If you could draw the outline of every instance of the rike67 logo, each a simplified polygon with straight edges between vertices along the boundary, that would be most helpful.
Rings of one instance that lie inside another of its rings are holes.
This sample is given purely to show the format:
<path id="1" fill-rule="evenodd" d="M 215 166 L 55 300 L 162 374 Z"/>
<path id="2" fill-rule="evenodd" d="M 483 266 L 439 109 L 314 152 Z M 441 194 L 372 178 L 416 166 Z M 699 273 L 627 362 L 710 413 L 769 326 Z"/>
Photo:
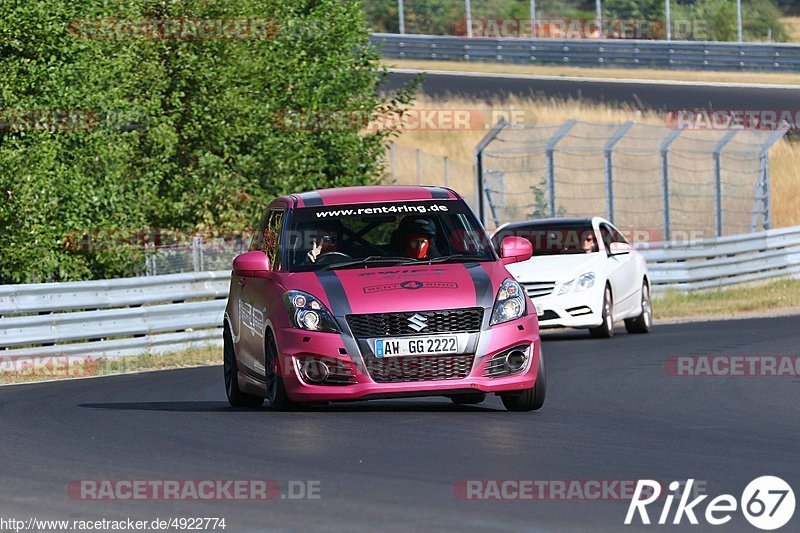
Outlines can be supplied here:
<path id="1" fill-rule="evenodd" d="M 673 502 L 677 494 L 679 500 L 670 524 L 679 525 L 685 517 L 690 524 L 698 525 L 698 514 L 710 525 L 722 525 L 728 523 L 739 508 L 744 516 L 751 525 L 762 530 L 775 530 L 787 524 L 792 518 L 795 508 L 795 495 L 790 485 L 780 478 L 772 476 L 762 476 L 751 481 L 745 488 L 739 501 L 732 495 L 728 494 L 719 495 L 707 502 L 704 513 L 700 513 L 701 503 L 709 496 L 701 494 L 690 501 L 694 479 L 690 479 L 686 482 L 684 490 L 680 491 L 681 483 L 677 481 L 671 482 L 668 487 L 670 493 L 663 500 L 663 506 L 657 520 L 657 524 L 667 524 L 671 515 Z M 634 523 L 637 514 L 642 524 L 650 525 L 651 521 L 647 507 L 661 498 L 662 486 L 657 480 L 638 480 L 624 523 L 628 525 Z"/>

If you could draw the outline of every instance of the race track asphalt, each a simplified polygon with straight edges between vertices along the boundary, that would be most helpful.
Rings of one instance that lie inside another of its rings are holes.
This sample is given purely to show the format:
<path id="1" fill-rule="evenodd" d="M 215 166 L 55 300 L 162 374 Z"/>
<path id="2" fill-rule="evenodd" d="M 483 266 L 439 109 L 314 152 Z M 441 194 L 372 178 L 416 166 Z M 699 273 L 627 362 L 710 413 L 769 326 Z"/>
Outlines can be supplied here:
<path id="1" fill-rule="evenodd" d="M 110 518 L 226 517 L 227 531 L 389 530 L 596 531 L 633 531 L 646 528 L 623 526 L 627 501 L 478 501 L 455 498 L 453 486 L 461 480 L 684 480 L 690 477 L 702 481 L 708 494 L 732 493 L 737 499 L 751 478 L 774 474 L 800 490 L 800 379 L 791 377 L 679 377 L 668 375 L 663 364 L 670 355 L 798 355 L 798 316 L 767 319 L 660 325 L 649 335 L 627 335 L 621 327 L 611 340 L 594 340 L 582 331 L 544 334 L 549 394 L 544 409 L 533 413 L 508 413 L 494 396 L 479 406 L 457 407 L 444 398 L 411 399 L 342 404 L 297 412 L 272 412 L 268 406 L 253 411 L 229 409 L 225 400 L 221 366 L 49 383 L 0 387 L 0 518 L 101 519 Z M 82 501 L 68 497 L 67 483 L 84 479 L 254 479 L 319 481 L 321 499 L 299 501 Z M 738 512 L 722 531 L 752 529 Z M 797 512 L 793 521 L 781 531 L 799 530 Z M 682 527 L 660 526 L 648 531 L 686 529 L 685 519 Z M 692 531 L 714 530 L 703 524 Z"/>
<path id="2" fill-rule="evenodd" d="M 425 73 L 422 90 L 427 96 L 442 97 L 449 94 L 489 100 L 510 95 L 525 97 L 543 96 L 561 98 L 580 98 L 591 101 L 631 105 L 638 108 L 652 108 L 660 111 L 699 108 L 725 110 L 800 110 L 800 88 L 774 88 L 709 86 L 701 84 L 671 85 L 656 82 L 650 83 L 626 83 L 623 79 L 606 82 L 568 80 L 528 79 L 517 77 L 452 75 Z M 407 73 L 390 73 L 384 85 L 386 89 L 393 90 L 403 86 L 417 75 Z"/>

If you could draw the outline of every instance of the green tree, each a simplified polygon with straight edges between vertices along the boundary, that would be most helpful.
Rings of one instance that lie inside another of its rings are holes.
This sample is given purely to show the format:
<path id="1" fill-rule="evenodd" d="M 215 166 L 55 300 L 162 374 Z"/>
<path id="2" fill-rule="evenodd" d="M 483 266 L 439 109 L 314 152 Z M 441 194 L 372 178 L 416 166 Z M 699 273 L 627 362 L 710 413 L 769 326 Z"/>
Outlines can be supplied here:
<path id="1" fill-rule="evenodd" d="M 386 98 L 376 91 L 384 75 L 377 52 L 368 45 L 369 33 L 360 3 L 354 0 L 7 0 L 0 1 L 0 69 L 0 111 L 11 125 L 0 130 L 0 283 L 81 279 L 135 274 L 143 270 L 142 246 L 126 243 L 131 235 L 158 227 L 187 232 L 248 228 L 271 197 L 285 192 L 374 182 L 382 173 L 385 141 L 396 131 L 384 129 L 364 131 L 358 122 L 342 127 L 297 127 L 283 119 L 292 113 L 308 116 L 355 115 L 362 118 L 401 110 L 410 100 L 410 90 Z M 92 21 L 110 17 L 121 19 L 271 19 L 278 31 L 264 39 L 80 39 L 71 34 L 78 19 Z M 27 116 L 62 110 L 83 110 L 97 122 L 70 132 L 42 120 L 38 127 L 19 123 L 17 110 Z M 76 235 L 106 236 L 107 246 L 74 247 Z"/>

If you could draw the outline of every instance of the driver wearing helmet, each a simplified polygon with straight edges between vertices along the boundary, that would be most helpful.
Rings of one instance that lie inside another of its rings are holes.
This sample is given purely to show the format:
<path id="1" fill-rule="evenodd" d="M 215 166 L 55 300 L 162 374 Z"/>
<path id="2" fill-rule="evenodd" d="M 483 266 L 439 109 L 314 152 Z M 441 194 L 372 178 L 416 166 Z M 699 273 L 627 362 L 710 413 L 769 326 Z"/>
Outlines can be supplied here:
<path id="1" fill-rule="evenodd" d="M 399 242 L 397 243 L 403 254 L 411 258 L 420 260 L 430 258 L 433 254 L 435 248 L 436 228 L 434 224 L 431 220 L 421 217 L 409 216 L 404 218 L 398 226 L 397 235 Z"/>

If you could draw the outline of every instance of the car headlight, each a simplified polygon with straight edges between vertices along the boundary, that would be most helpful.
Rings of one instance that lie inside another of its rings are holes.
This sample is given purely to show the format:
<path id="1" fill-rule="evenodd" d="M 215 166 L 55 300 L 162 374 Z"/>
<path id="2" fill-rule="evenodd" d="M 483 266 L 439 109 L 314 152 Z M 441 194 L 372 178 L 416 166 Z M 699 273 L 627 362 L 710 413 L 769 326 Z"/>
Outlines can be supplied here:
<path id="1" fill-rule="evenodd" d="M 289 314 L 290 322 L 293 327 L 305 330 L 314 331 L 322 331 L 340 333 L 340 331 L 335 320 L 329 310 L 315 297 L 305 292 L 297 290 L 290 290 L 284 294 L 283 301 Z"/>
<path id="2" fill-rule="evenodd" d="M 519 318 L 527 314 L 527 307 L 525 295 L 521 286 L 515 281 L 511 279 L 506 279 L 502 284 L 497 294 L 491 318 L 490 325 L 495 325 Z"/>
<path id="3" fill-rule="evenodd" d="M 557 295 L 562 295 L 571 292 L 577 292 L 591 288 L 595 282 L 595 272 L 588 272 L 563 284 Z"/>

